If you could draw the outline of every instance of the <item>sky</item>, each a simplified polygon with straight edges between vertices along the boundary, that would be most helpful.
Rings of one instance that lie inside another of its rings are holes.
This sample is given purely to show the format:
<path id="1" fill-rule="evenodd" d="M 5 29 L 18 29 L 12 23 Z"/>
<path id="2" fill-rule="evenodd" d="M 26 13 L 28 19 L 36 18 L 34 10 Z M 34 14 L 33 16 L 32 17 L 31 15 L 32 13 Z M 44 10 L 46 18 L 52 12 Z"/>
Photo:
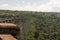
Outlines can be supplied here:
<path id="1" fill-rule="evenodd" d="M 60 0 L 0 0 L 0 10 L 16 10 L 29 11 L 33 11 L 46 12 L 60 12 Z"/>

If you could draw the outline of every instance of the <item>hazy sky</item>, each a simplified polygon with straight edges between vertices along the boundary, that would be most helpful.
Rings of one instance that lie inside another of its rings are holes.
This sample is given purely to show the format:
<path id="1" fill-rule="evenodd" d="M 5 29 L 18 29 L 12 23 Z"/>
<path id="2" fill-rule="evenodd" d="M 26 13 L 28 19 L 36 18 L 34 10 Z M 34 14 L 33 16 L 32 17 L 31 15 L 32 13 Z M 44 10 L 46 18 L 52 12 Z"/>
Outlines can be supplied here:
<path id="1" fill-rule="evenodd" d="M 52 12 L 60 12 L 60 0 L 0 0 L 0 9 L 9 10 L 21 10 L 25 11 L 23 10 L 28 11 L 39 11 L 50 12 L 54 11 Z"/>

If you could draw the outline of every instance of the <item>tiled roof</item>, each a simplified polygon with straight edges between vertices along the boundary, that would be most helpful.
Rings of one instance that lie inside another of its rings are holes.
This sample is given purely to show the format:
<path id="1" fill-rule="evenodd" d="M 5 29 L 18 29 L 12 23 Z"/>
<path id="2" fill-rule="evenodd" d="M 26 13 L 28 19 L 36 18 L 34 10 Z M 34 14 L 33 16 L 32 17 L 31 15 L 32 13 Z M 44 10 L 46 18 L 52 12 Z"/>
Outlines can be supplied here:
<path id="1" fill-rule="evenodd" d="M 0 34 L 0 38 L 3 40 L 18 40 L 12 36 L 13 35 L 7 34 Z"/>
<path id="2" fill-rule="evenodd" d="M 0 27 L 5 28 L 17 27 L 16 26 L 16 24 L 10 23 L 0 23 Z"/>

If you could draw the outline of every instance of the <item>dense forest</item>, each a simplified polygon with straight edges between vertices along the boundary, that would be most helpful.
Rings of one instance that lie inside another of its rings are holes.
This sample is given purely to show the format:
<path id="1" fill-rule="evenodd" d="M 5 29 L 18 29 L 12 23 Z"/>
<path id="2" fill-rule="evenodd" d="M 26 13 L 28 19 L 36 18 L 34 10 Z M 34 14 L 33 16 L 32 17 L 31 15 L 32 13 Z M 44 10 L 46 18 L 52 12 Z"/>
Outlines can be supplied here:
<path id="1" fill-rule="evenodd" d="M 8 18 L 12 18 L 10 19 L 14 18 L 15 19 L 11 22 L 17 24 L 17 27 L 21 28 L 20 29 L 20 33 L 16 36 L 18 40 L 60 40 L 60 13 L 56 12 L 40 12 L 26 11 L 19 11 L 15 10 L 17 11 L 5 10 L 0 10 L 0 18 L 2 16 L 3 18 L 3 16 Z"/>

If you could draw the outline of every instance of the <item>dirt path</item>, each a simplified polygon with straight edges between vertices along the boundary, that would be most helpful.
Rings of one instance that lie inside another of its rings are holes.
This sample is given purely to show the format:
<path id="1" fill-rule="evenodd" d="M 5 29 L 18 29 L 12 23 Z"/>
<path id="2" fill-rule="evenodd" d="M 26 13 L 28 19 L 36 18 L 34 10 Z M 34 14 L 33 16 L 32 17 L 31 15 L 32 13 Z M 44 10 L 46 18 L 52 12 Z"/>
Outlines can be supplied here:
<path id="1" fill-rule="evenodd" d="M 0 34 L 0 38 L 2 38 L 2 40 L 18 40 L 12 36 L 13 35 L 7 34 Z"/>

